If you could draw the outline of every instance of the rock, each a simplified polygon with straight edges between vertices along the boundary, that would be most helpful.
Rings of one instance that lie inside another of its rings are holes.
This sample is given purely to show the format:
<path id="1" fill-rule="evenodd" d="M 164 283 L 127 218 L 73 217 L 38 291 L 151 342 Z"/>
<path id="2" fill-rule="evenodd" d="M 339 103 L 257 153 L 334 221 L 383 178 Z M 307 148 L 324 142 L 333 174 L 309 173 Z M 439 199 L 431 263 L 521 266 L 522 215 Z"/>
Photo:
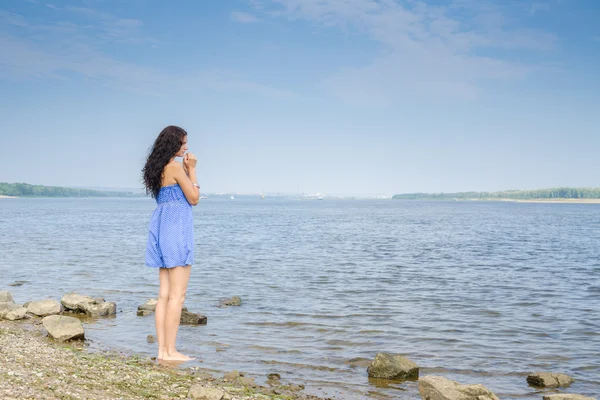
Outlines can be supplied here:
<path id="1" fill-rule="evenodd" d="M 207 323 L 207 317 L 203 315 L 192 313 L 186 310 L 182 310 L 180 321 L 181 324 L 188 325 L 206 325 Z"/>
<path id="2" fill-rule="evenodd" d="M 271 373 L 267 375 L 267 378 L 270 380 L 280 380 L 281 378 L 280 374 L 276 373 Z"/>
<path id="3" fill-rule="evenodd" d="M 0 302 L 0 319 L 1 319 L 5 318 L 8 313 L 21 307 L 12 302 Z"/>
<path id="4" fill-rule="evenodd" d="M 150 343 L 154 343 L 156 342 L 156 338 L 152 335 L 148 335 L 147 338 L 147 342 Z"/>
<path id="5" fill-rule="evenodd" d="M 290 384 L 286 386 L 285 387 L 285 388 L 293 392 L 297 392 L 301 391 L 305 389 L 305 386 L 303 385 Z"/>
<path id="6" fill-rule="evenodd" d="M 192 313 L 188 311 L 187 307 L 182 306 L 182 311 L 180 319 L 180 323 L 186 325 L 207 325 L 207 317 L 203 315 L 199 314 Z M 153 314 L 155 311 L 158 300 L 156 299 L 149 299 L 143 304 L 139 305 L 136 314 L 138 316 L 144 317 Z"/>
<path id="7" fill-rule="evenodd" d="M 0 291 L 0 303 L 6 302 L 9 303 L 13 303 L 14 305 L 14 301 L 12 296 L 10 292 L 6 291 Z"/>
<path id="8" fill-rule="evenodd" d="M 48 299 L 46 300 L 28 302 L 27 305 L 24 305 L 29 313 L 42 317 L 50 315 L 55 315 L 59 314 L 62 310 L 61 304 L 57 300 Z"/>
<path id="9" fill-rule="evenodd" d="M 146 311 L 150 313 L 144 315 L 148 315 L 155 311 L 156 306 L 158 301 L 157 299 L 149 299 L 145 303 L 138 306 L 138 315 L 140 315 L 139 311 Z"/>
<path id="10" fill-rule="evenodd" d="M 227 373 L 223 376 L 223 380 L 228 381 L 233 381 L 238 378 L 244 375 L 242 374 L 240 374 L 237 370 L 233 370 L 233 371 Z"/>
<path id="11" fill-rule="evenodd" d="M 24 284 L 28 282 L 29 281 L 26 281 L 18 280 L 10 284 L 9 285 L 9 286 L 14 287 L 22 286 Z"/>
<path id="12" fill-rule="evenodd" d="M 420 394 L 423 400 L 499 400 L 497 396 L 481 384 L 464 385 L 440 376 L 426 376 L 419 379 L 418 384 Z"/>
<path id="13" fill-rule="evenodd" d="M 85 313 L 85 310 L 88 304 L 95 304 L 95 300 L 89 296 L 85 296 L 74 293 L 70 293 L 63 296 L 60 301 L 66 310 Z"/>
<path id="14" fill-rule="evenodd" d="M 70 340 L 83 339 L 84 337 L 84 331 L 82 323 L 77 318 L 66 316 L 53 315 L 51 316 L 47 316 L 42 319 L 43 324 L 50 336 L 56 340 L 61 342 Z"/>
<path id="15" fill-rule="evenodd" d="M 194 385 L 190 387 L 187 397 L 194 399 L 207 400 L 224 400 L 226 392 L 221 389 L 217 388 L 206 387 L 199 385 Z"/>
<path id="16" fill-rule="evenodd" d="M 241 306 L 242 302 L 241 298 L 238 296 L 233 296 L 232 298 L 226 299 L 220 301 L 219 307 L 239 306 Z"/>
<path id="17" fill-rule="evenodd" d="M 243 385 L 243 386 L 256 387 L 257 385 L 254 379 L 253 378 L 245 377 L 240 377 L 237 379 L 239 383 Z"/>
<path id="18" fill-rule="evenodd" d="M 541 388 L 551 388 L 566 387 L 570 385 L 574 382 L 573 378 L 565 374 L 558 373 L 544 372 L 536 372 L 538 373 L 530 374 L 527 378 L 527 383 L 533 386 Z"/>
<path id="19" fill-rule="evenodd" d="M 70 293 L 63 296 L 61 302 L 65 309 L 78 313 L 84 313 L 90 316 L 95 317 L 115 315 L 116 313 L 116 303 L 112 302 L 106 302 L 103 297 L 94 298 L 73 293 Z"/>
<path id="20" fill-rule="evenodd" d="M 394 355 L 383 353 L 378 353 L 375 358 L 367 368 L 368 376 L 372 378 L 380 378 L 400 380 L 418 379 L 419 373 L 419 367 L 414 362 L 403 356 L 399 355 Z"/>
<path id="21" fill-rule="evenodd" d="M 543 396 L 543 400 L 597 400 L 594 398 L 585 396 L 577 394 L 554 394 L 550 395 L 547 395 Z"/>
<path id="22" fill-rule="evenodd" d="M 116 307 L 117 309 L 116 303 L 112 302 L 103 302 L 98 304 L 90 304 L 86 306 L 85 311 L 86 314 L 92 317 L 102 317 L 107 316 L 116 315 Z"/>
<path id="23" fill-rule="evenodd" d="M 5 314 L 4 318 L 11 321 L 20 320 L 26 318 L 27 310 L 26 308 L 21 306 L 17 306 L 17 307 L 9 311 Z"/>

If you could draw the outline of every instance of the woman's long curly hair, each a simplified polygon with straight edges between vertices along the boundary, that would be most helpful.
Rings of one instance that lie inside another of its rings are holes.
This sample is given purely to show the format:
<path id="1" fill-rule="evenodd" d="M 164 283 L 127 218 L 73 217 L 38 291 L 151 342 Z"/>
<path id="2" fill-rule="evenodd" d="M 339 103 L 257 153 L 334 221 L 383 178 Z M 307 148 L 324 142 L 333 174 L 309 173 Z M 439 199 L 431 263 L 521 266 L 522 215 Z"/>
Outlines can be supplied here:
<path id="1" fill-rule="evenodd" d="M 162 184 L 163 171 L 165 167 L 176 154 L 180 150 L 187 132 L 183 129 L 179 127 L 170 125 L 163 129 L 158 136 L 149 152 L 145 166 L 142 170 L 144 183 L 147 194 L 150 194 L 153 198 L 157 198 Z"/>

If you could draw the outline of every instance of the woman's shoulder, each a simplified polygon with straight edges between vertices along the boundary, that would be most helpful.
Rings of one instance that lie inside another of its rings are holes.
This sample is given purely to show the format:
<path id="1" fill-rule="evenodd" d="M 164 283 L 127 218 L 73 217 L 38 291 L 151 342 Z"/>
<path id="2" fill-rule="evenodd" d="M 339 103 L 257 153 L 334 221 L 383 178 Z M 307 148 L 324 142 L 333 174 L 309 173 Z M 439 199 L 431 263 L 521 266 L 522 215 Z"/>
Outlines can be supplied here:
<path id="1" fill-rule="evenodd" d="M 170 161 L 165 167 L 165 169 L 171 169 L 173 170 L 183 168 L 183 164 L 175 160 L 172 161 Z"/>
<path id="2" fill-rule="evenodd" d="M 173 184 L 177 182 L 176 176 L 180 175 L 182 169 L 183 171 L 183 165 L 179 162 L 174 160 L 171 161 L 164 167 L 163 172 L 162 185 L 165 186 Z"/>

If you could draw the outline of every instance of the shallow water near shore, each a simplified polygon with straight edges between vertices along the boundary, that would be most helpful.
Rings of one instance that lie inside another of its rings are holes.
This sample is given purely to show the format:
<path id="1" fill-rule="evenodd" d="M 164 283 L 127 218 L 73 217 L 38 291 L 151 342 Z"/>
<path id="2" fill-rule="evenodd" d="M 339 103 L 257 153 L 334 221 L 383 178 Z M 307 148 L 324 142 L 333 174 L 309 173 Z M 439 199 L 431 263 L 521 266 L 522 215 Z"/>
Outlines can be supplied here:
<path id="1" fill-rule="evenodd" d="M 274 371 L 294 383 L 306 383 L 307 392 L 351 399 L 387 396 L 410 399 L 419 398 L 416 381 L 386 385 L 368 380 L 365 367 L 348 365 L 354 358 L 372 359 L 377 352 L 401 353 L 421 366 L 421 375 L 436 374 L 464 383 L 482 383 L 503 399 L 541 399 L 541 393 L 524 382 L 529 371 L 552 371 L 570 374 L 577 380 L 567 391 L 592 396 L 600 391 L 600 204 L 554 204 L 348 200 L 305 201 L 288 199 L 205 199 L 195 208 L 196 264 L 193 269 L 185 305 L 192 311 L 208 315 L 208 326 L 180 327 L 180 350 L 202 360 L 197 366 L 222 371 L 238 370 L 262 376 Z M 154 355 L 156 346 L 145 342 L 147 334 L 154 334 L 153 317 L 136 317 L 136 306 L 157 295 L 157 271 L 143 266 L 148 222 L 155 203 L 150 199 L 21 199 L 0 202 L 0 290 L 10 290 L 16 302 L 59 297 L 71 291 L 117 301 L 118 316 L 86 323 L 86 334 L 93 346 Z M 243 299 L 242 307 L 217 308 L 220 299 L 237 295 Z"/>

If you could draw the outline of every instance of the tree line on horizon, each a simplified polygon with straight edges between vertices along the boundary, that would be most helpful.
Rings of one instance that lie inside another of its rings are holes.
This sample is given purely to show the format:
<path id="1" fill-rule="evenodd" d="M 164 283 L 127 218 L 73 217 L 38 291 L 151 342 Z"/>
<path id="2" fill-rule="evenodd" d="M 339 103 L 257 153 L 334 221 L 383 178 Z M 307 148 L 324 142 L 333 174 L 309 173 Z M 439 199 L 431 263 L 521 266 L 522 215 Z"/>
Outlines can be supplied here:
<path id="1" fill-rule="evenodd" d="M 401 200 L 402 199 L 433 199 L 437 200 L 450 199 L 512 199 L 516 200 L 539 199 L 600 199 L 600 188 L 574 188 L 565 187 L 561 188 L 555 188 L 528 190 L 512 190 L 492 192 L 478 192 L 472 191 L 468 192 L 446 193 L 420 193 L 398 194 L 393 196 L 393 199 Z"/>
<path id="2" fill-rule="evenodd" d="M 132 197 L 137 196 L 133 193 L 121 192 L 103 191 L 87 189 L 61 187 L 37 185 L 33 185 L 25 183 L 12 183 L 0 182 L 0 195 L 5 196 L 28 197 Z"/>

